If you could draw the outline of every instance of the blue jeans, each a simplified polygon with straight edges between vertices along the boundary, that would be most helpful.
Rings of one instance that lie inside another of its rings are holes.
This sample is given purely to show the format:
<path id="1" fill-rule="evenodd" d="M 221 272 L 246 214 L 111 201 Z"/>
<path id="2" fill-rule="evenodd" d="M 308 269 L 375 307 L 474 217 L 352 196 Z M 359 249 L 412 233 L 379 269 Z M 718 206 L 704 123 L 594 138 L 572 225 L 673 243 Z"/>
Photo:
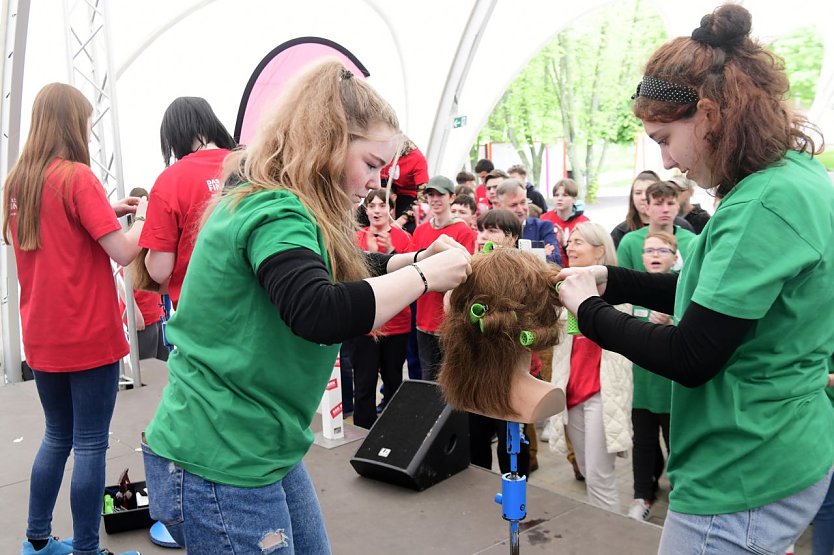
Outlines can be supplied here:
<path id="1" fill-rule="evenodd" d="M 99 547 L 99 532 L 105 477 L 105 460 L 109 437 L 109 429 L 118 389 L 119 367 L 116 363 L 88 370 L 58 373 L 34 371 L 35 381 L 45 417 L 45 435 L 34 461 L 31 474 L 27 539 L 45 539 L 50 536 L 53 511 L 61 485 L 65 466 L 71 449 L 75 451 L 71 483 L 70 498 L 73 526 L 73 550 L 76 555 L 97 554 Z"/>
<path id="2" fill-rule="evenodd" d="M 812 555 L 831 555 L 834 551 L 834 479 L 832 479 L 824 501 L 813 521 L 812 542 Z"/>
<path id="3" fill-rule="evenodd" d="M 783 555 L 808 526 L 822 503 L 832 477 L 830 471 L 822 480 L 795 494 L 764 506 L 740 512 L 716 515 L 692 515 L 669 511 L 664 524 L 658 555 L 733 555 L 738 554 Z"/>
<path id="4" fill-rule="evenodd" d="M 332 553 L 316 493 L 303 462 L 299 462 L 280 482 L 263 487 L 243 488 L 210 482 L 183 469 L 171 461 L 157 455 L 143 442 L 142 446 L 149 497 L 151 517 L 164 523 L 176 542 L 191 552 L 203 555 L 272 553 L 281 555 L 306 554 L 324 555 Z"/>

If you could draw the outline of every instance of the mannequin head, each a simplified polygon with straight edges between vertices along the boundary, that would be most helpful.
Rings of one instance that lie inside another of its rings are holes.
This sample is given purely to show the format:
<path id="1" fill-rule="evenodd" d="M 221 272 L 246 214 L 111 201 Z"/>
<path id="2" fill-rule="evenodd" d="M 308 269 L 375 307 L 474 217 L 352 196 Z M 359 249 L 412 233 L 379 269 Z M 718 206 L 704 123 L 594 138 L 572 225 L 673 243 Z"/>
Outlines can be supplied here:
<path id="1" fill-rule="evenodd" d="M 529 353 L 551 347 L 558 342 L 561 305 L 554 284 L 560 269 L 541 260 L 533 254 L 512 248 L 496 248 L 492 253 L 476 255 L 472 260 L 472 273 L 467 280 L 452 292 L 449 299 L 449 309 L 440 334 L 444 357 L 438 380 L 448 403 L 456 408 L 507 419 L 520 416 L 521 412 L 511 401 L 511 384 L 529 374 Z M 470 314 L 474 303 L 483 307 L 482 317 L 473 319 Z M 522 345 L 521 332 L 532 332 L 532 336 L 525 334 L 528 340 Z M 521 362 L 526 359 L 526 369 Z"/>

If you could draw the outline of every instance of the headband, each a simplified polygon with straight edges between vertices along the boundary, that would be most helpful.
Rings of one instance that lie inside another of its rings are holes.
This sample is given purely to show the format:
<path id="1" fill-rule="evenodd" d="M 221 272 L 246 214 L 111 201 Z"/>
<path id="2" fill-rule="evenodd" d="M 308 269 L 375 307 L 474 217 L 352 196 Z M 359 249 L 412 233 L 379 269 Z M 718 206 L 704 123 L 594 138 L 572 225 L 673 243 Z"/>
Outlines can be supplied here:
<path id="1" fill-rule="evenodd" d="M 631 98 L 633 100 L 639 97 L 644 97 L 649 99 L 680 104 L 688 104 L 697 102 L 699 98 L 697 92 L 692 88 L 672 83 L 646 74 L 638 85 L 636 92 Z"/>

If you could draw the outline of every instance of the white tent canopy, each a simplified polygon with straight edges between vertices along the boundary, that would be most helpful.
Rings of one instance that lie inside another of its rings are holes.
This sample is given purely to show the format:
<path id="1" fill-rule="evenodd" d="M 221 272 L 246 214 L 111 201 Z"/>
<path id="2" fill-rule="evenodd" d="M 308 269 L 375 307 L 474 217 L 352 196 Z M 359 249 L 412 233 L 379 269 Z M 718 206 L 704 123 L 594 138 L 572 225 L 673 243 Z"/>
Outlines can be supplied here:
<path id="1" fill-rule="evenodd" d="M 577 18 L 611 2 L 600 0 L 573 2 L 489 0 L 423 1 L 418 3 L 384 2 L 376 0 L 313 0 L 306 2 L 277 2 L 273 0 L 201 0 L 186 2 L 147 0 L 140 2 L 112 2 L 108 5 L 116 92 L 119 103 L 123 163 L 126 186 L 151 186 L 162 165 L 157 136 L 162 114 L 173 98 L 184 95 L 204 96 L 231 130 L 234 124 L 243 89 L 250 75 L 265 54 L 283 42 L 301 36 L 316 36 L 333 40 L 351 51 L 371 72 L 370 82 L 395 106 L 405 132 L 426 152 L 432 173 L 455 174 L 464 163 L 478 131 L 507 86 L 523 67 L 551 38 Z M 47 82 L 68 80 L 63 12 L 60 0 L 32 2 L 26 52 L 23 94 L 23 127 L 35 93 Z M 827 77 L 820 82 L 830 112 L 834 98 L 834 64 L 831 59 L 834 27 L 821 23 L 834 20 L 834 5 L 820 0 L 793 3 L 789 25 L 784 22 L 784 6 L 765 0 L 746 2 L 754 17 L 754 35 L 771 38 L 803 25 L 818 25 L 828 44 Z M 716 0 L 683 2 L 653 1 L 673 35 L 689 33 L 703 14 L 713 8 Z M 466 114 L 467 126 L 451 130 L 453 117 Z"/>

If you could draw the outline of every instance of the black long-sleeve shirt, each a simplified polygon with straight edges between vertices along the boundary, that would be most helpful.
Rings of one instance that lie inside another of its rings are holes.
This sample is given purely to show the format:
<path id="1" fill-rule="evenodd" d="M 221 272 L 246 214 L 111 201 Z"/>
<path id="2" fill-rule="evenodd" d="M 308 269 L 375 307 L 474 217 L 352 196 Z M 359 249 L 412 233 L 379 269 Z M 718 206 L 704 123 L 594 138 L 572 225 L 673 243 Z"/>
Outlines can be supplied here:
<path id="1" fill-rule="evenodd" d="M 257 276 L 260 284 L 264 287 L 282 319 L 290 328 L 295 335 L 320 344 L 335 344 L 350 338 L 366 334 L 372 330 L 376 309 L 375 297 L 369 282 L 362 280 L 332 284 L 323 257 L 305 248 L 295 248 L 275 254 L 262 262 L 258 269 Z M 391 255 L 366 253 L 372 275 L 384 275 Z"/>
<path id="2" fill-rule="evenodd" d="M 609 276 L 604 297 L 590 297 L 580 305 L 577 316 L 582 333 L 605 349 L 620 353 L 647 370 L 675 381 L 687 387 L 698 387 L 710 380 L 722 369 L 756 322 L 725 315 L 692 302 L 676 326 L 659 325 L 637 319 L 616 309 L 612 305 L 628 302 L 666 313 L 673 313 L 677 274 L 653 274 L 615 267 L 608 267 Z"/>

